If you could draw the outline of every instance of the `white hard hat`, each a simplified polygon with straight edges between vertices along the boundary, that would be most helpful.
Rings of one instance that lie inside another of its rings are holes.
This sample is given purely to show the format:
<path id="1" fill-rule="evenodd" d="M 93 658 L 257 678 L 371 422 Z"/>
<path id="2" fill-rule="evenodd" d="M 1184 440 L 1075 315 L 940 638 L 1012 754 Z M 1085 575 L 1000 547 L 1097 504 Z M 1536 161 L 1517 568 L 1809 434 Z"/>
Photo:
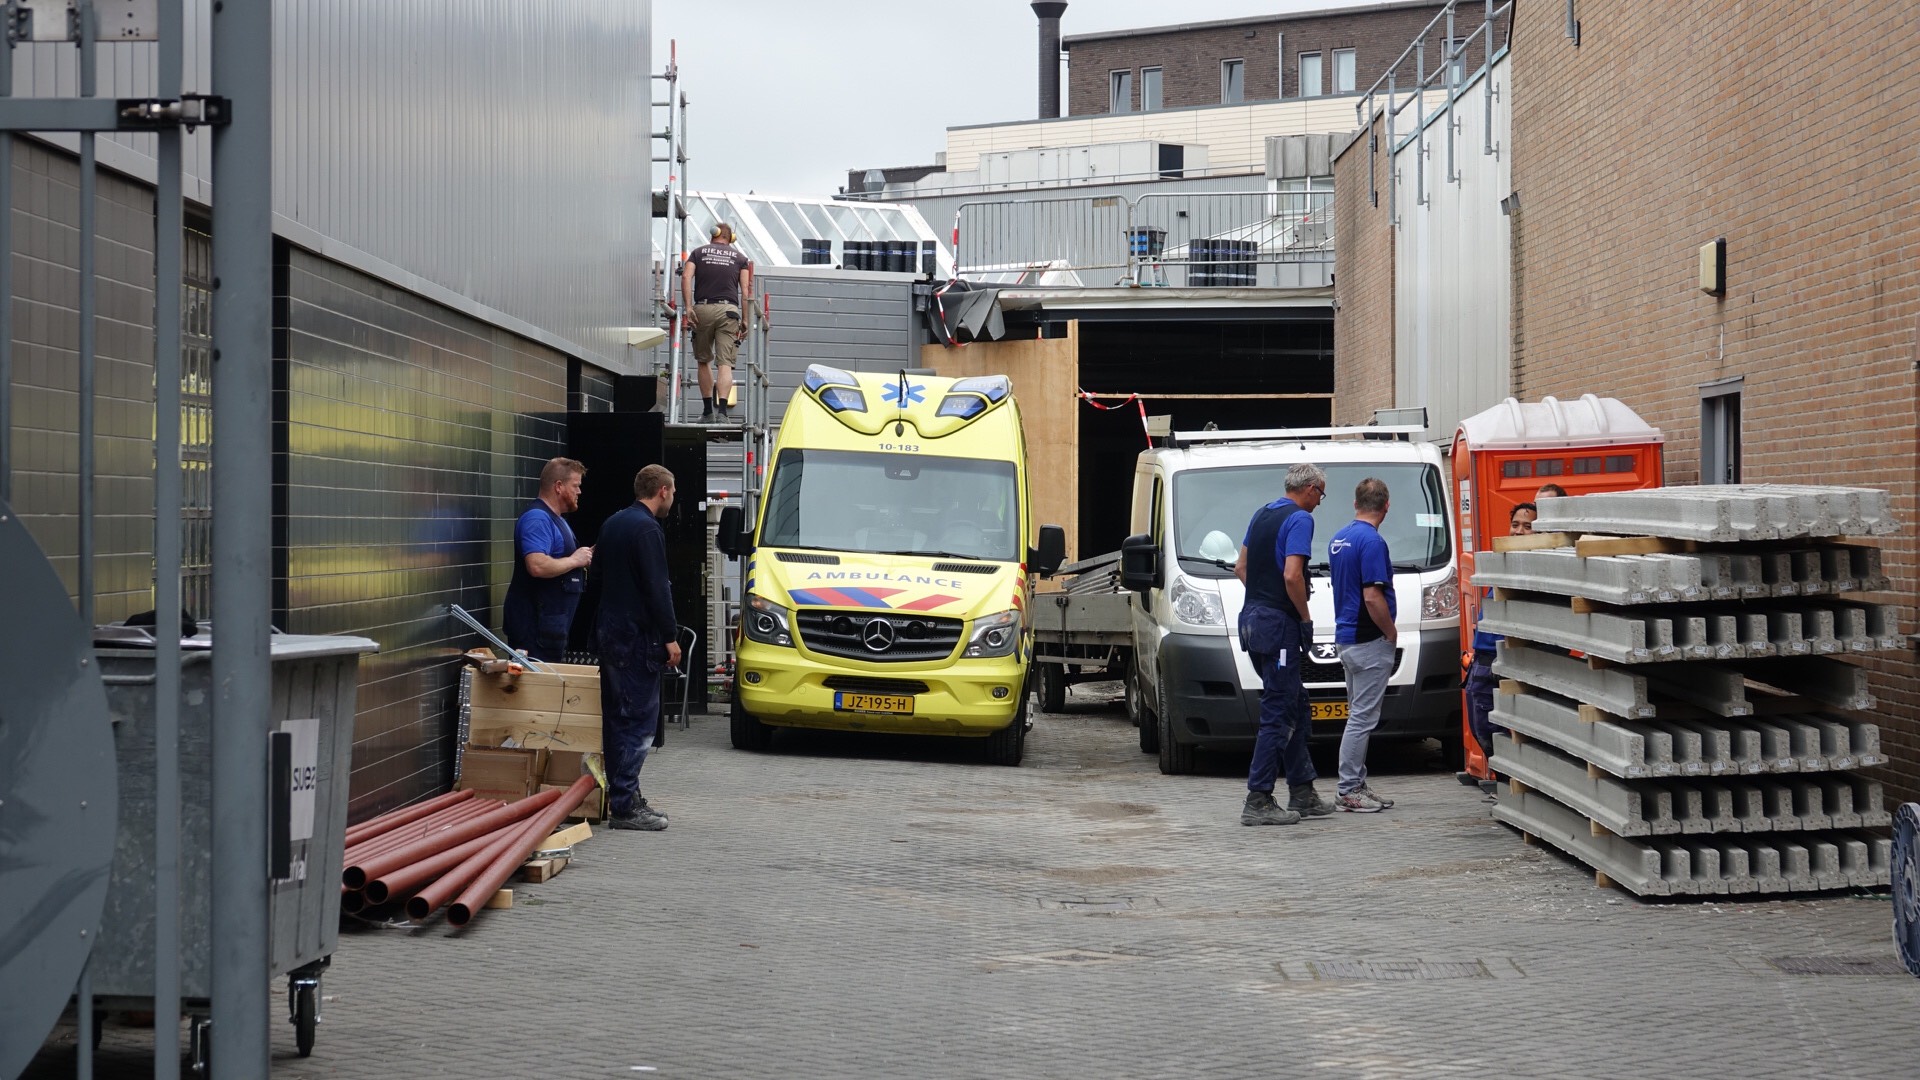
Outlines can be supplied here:
<path id="1" fill-rule="evenodd" d="M 1203 538 L 1198 550 L 1202 557 L 1224 562 L 1234 562 L 1238 555 L 1238 547 L 1229 535 L 1218 530 L 1212 530 Z"/>

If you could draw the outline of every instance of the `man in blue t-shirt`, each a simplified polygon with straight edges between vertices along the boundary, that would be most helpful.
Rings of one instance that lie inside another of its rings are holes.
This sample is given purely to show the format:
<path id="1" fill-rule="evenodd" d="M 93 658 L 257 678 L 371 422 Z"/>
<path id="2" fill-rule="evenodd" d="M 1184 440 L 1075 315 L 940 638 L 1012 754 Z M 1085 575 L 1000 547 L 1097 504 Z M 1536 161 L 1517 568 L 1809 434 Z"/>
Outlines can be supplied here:
<path id="1" fill-rule="evenodd" d="M 563 661 L 574 614 L 583 593 L 586 567 L 592 562 L 593 548 L 580 545 L 562 515 L 578 509 L 585 468 L 578 460 L 557 457 L 547 462 L 541 473 L 538 499 L 516 521 L 514 565 L 503 607 L 502 626 L 507 643 L 536 661 Z"/>
<path id="2" fill-rule="evenodd" d="M 1302 816 L 1321 817 L 1331 813 L 1331 807 L 1314 789 L 1316 774 L 1307 750 L 1309 713 L 1301 669 L 1313 638 L 1308 610 L 1310 590 L 1306 569 L 1311 553 L 1313 530 L 1312 512 L 1325 495 L 1325 473 L 1310 462 L 1291 465 L 1284 480 L 1287 495 L 1260 508 L 1251 519 L 1234 571 L 1247 589 L 1238 624 L 1240 643 L 1262 679 L 1259 724 L 1241 820 L 1244 825 L 1278 825 L 1298 823 Z M 1283 762 L 1290 795 L 1287 806 L 1279 805 L 1272 793 Z"/>
<path id="3" fill-rule="evenodd" d="M 1370 735 L 1380 721 L 1381 706 L 1397 653 L 1396 602 L 1391 554 L 1378 529 L 1389 509 L 1389 491 L 1384 481 L 1370 477 L 1357 484 L 1354 500 L 1355 520 L 1336 533 L 1329 546 L 1329 562 L 1336 612 L 1336 643 L 1346 679 L 1350 709 L 1339 751 L 1339 777 L 1335 805 L 1342 811 L 1372 813 L 1392 807 L 1393 801 L 1374 792 L 1367 783 L 1366 756 Z"/>

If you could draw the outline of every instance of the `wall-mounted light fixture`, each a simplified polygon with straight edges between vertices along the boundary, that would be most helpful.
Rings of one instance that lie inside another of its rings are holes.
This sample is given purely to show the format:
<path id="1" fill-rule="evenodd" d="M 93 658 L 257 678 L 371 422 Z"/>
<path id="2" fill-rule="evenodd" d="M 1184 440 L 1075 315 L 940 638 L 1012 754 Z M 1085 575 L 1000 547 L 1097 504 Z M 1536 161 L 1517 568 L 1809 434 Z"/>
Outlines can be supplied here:
<path id="1" fill-rule="evenodd" d="M 1516 190 L 1501 199 L 1499 203 L 1500 209 L 1503 216 L 1511 216 L 1521 209 L 1520 193 Z"/>
<path id="2" fill-rule="evenodd" d="M 1726 237 L 1720 237 L 1700 246 L 1698 253 L 1698 285 L 1702 292 L 1716 297 L 1725 295 L 1725 259 Z"/>

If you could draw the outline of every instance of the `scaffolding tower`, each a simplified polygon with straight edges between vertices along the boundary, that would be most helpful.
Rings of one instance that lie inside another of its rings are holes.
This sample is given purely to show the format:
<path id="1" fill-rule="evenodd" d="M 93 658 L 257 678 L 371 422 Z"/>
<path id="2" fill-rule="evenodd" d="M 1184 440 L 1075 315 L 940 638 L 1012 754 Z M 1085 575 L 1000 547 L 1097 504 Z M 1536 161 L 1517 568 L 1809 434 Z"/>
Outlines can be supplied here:
<path id="1" fill-rule="evenodd" d="M 651 77 L 665 86 L 665 99 L 652 101 L 654 109 L 665 109 L 665 124 L 651 135 L 663 147 L 651 160 L 667 165 L 665 185 L 651 193 L 654 219 L 664 219 L 659 259 L 654 263 L 654 321 L 668 331 L 664 360 L 656 355 L 654 375 L 666 381 L 663 407 L 668 425 L 702 430 L 707 445 L 739 442 L 738 478 L 709 469 L 705 498 L 707 553 L 703 561 L 707 607 L 708 670 L 704 673 L 706 686 L 730 684 L 734 658 L 733 628 L 736 624 L 743 580 L 714 544 L 720 508 L 739 504 L 750 522 L 757 512 L 772 432 L 768 351 L 772 307 L 757 275 L 748 294 L 742 297 L 742 314 L 746 329 L 729 387 L 714 387 L 718 397 L 734 392 L 733 418 L 721 423 L 690 423 L 686 417 L 687 388 L 697 385 L 697 364 L 690 363 L 691 313 L 679 310 L 681 275 L 690 250 L 686 140 L 688 99 L 680 84 L 676 41 L 670 41 L 667 69 Z"/>

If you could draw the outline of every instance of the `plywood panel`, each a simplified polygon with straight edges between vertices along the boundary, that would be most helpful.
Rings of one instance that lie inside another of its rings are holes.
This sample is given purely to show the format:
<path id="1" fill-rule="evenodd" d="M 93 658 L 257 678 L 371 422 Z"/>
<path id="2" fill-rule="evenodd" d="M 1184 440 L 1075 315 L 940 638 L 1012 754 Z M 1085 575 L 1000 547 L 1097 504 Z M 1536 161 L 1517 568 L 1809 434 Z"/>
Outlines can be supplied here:
<path id="1" fill-rule="evenodd" d="M 1059 524 L 1066 530 L 1068 559 L 1076 558 L 1078 506 L 1078 372 L 1079 338 L 1077 321 L 1069 321 L 1065 338 L 973 343 L 963 348 L 924 345 L 922 363 L 943 378 L 1002 373 L 1010 378 L 1020 410 L 1027 449 L 1033 515 L 1036 524 Z"/>

